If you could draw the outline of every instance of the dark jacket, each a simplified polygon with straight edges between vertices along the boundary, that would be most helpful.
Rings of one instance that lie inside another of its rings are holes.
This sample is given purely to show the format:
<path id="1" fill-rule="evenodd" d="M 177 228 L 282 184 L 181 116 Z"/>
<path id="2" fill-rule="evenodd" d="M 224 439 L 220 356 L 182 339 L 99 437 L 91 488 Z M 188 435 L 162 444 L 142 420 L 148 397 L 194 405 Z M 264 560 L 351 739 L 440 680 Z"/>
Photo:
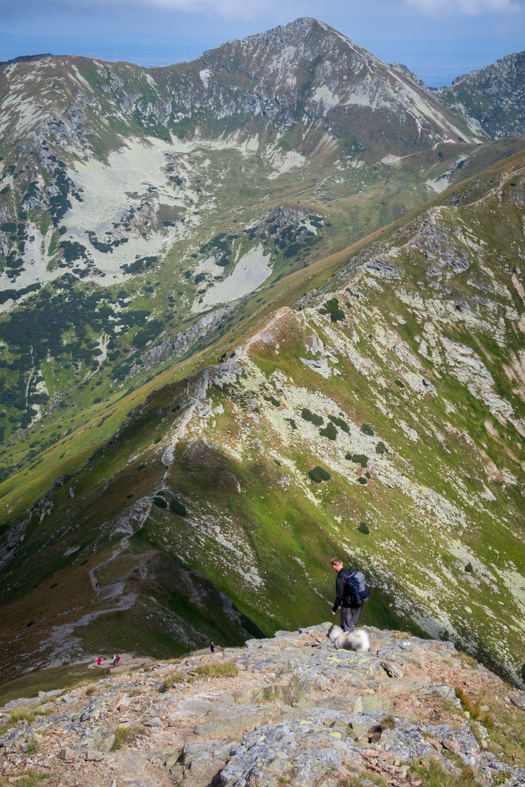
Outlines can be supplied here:
<path id="1" fill-rule="evenodd" d="M 342 568 L 338 573 L 336 580 L 336 599 L 332 611 L 336 612 L 339 606 L 356 608 L 360 605 L 354 606 L 345 596 L 344 590 L 346 583 L 345 581 L 348 576 L 354 573 L 354 570 Z"/>

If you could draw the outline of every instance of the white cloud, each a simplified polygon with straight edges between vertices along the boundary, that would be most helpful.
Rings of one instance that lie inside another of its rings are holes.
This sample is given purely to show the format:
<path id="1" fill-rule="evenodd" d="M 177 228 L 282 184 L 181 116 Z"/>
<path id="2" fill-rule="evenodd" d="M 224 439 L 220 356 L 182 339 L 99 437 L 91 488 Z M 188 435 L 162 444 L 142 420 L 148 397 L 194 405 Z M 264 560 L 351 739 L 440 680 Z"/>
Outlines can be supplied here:
<path id="1" fill-rule="evenodd" d="M 281 18 L 284 6 L 287 12 L 296 16 L 307 15 L 322 4 L 322 0 L 263 0 L 101 0 L 45 0 L 44 4 L 39 0 L 0 0 L 0 15 L 14 16 L 37 9 L 42 10 L 43 4 L 47 11 L 53 10 L 76 11 L 118 11 L 128 9 L 155 9 L 220 17 L 228 19 L 267 17 L 275 16 Z"/>
<path id="2" fill-rule="evenodd" d="M 521 12 L 520 5 L 512 0 L 405 0 L 405 3 L 425 15 L 435 17 L 441 17 L 445 14 L 459 13 L 471 16 L 477 16 L 489 13 L 497 13 L 504 14 Z"/>
<path id="3" fill-rule="evenodd" d="M 238 16 L 251 17 L 265 15 L 272 3 L 262 3 L 258 0 L 115 0 L 115 4 L 146 6 L 150 6 L 170 10 L 177 10 L 192 13 L 212 13 L 229 18 Z"/>

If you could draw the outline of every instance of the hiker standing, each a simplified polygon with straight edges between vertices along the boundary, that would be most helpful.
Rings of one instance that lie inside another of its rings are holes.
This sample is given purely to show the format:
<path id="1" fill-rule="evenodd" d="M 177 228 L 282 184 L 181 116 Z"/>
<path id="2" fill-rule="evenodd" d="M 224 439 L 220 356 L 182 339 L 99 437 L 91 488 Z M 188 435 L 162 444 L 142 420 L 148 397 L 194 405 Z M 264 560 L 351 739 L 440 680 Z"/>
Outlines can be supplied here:
<path id="1" fill-rule="evenodd" d="M 97 660 L 97 666 L 100 667 L 101 665 L 102 659 L 99 657 Z"/>
<path id="2" fill-rule="evenodd" d="M 117 655 L 118 654 L 114 654 L 113 659 L 113 666 L 115 667 L 117 664 L 119 659 Z"/>
<path id="3" fill-rule="evenodd" d="M 366 585 L 362 572 L 344 568 L 342 560 L 338 558 L 334 558 L 331 562 L 333 569 L 337 572 L 336 585 L 336 597 L 334 605 L 332 609 L 332 614 L 335 615 L 338 608 L 341 607 L 341 627 L 345 632 L 349 633 L 353 632 L 358 620 L 362 604 L 367 601 L 370 595 L 369 589 Z"/>
<path id="4" fill-rule="evenodd" d="M 209 650 L 213 653 L 215 652 L 215 646 L 213 641 L 212 641 L 209 646 Z"/>

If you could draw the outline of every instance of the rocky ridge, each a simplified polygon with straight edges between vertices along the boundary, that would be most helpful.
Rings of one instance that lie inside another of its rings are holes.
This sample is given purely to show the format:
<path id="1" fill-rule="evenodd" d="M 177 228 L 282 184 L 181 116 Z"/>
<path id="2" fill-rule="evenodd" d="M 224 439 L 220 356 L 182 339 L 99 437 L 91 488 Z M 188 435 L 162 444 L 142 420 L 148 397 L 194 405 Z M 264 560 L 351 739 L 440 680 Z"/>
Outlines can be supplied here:
<path id="1" fill-rule="evenodd" d="M 483 68 L 457 77 L 451 86 L 440 88 L 437 95 L 444 105 L 463 116 L 473 133 L 484 135 L 492 139 L 500 137 L 519 135 L 525 133 L 525 51 L 507 55 L 494 63 Z"/>
<path id="2" fill-rule="evenodd" d="M 447 784 L 520 786 L 525 780 L 525 754 L 521 739 L 524 727 L 525 697 L 448 643 L 424 640 L 402 633 L 369 628 L 372 646 L 368 654 L 334 650 L 327 637 L 328 623 L 290 632 L 278 631 L 273 639 L 247 641 L 245 648 L 228 648 L 214 654 L 200 650 L 177 661 L 136 664 L 129 659 L 102 679 L 96 681 L 71 690 L 39 692 L 38 698 L 13 700 L 1 709 L 0 765 L 3 779 L 10 783 L 28 772 L 45 774 L 51 787 L 97 786 L 164 787 L 174 783 L 186 787 L 275 787 L 285 783 L 295 787 L 353 787 L 386 783 L 394 787 L 426 787 L 431 774 L 441 773 Z"/>

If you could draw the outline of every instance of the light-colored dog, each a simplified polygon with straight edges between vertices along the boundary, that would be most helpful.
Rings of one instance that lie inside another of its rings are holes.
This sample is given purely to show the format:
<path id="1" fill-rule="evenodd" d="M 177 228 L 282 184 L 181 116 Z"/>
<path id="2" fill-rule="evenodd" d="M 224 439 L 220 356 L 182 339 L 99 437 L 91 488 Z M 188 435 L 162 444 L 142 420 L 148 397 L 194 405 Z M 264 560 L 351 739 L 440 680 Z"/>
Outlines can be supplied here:
<path id="1" fill-rule="evenodd" d="M 359 629 L 351 633 L 344 632 L 342 628 L 336 625 L 332 625 L 328 631 L 327 636 L 336 649 L 344 649 L 359 652 L 367 652 L 370 648 L 370 641 L 367 632 L 362 629 Z"/>

